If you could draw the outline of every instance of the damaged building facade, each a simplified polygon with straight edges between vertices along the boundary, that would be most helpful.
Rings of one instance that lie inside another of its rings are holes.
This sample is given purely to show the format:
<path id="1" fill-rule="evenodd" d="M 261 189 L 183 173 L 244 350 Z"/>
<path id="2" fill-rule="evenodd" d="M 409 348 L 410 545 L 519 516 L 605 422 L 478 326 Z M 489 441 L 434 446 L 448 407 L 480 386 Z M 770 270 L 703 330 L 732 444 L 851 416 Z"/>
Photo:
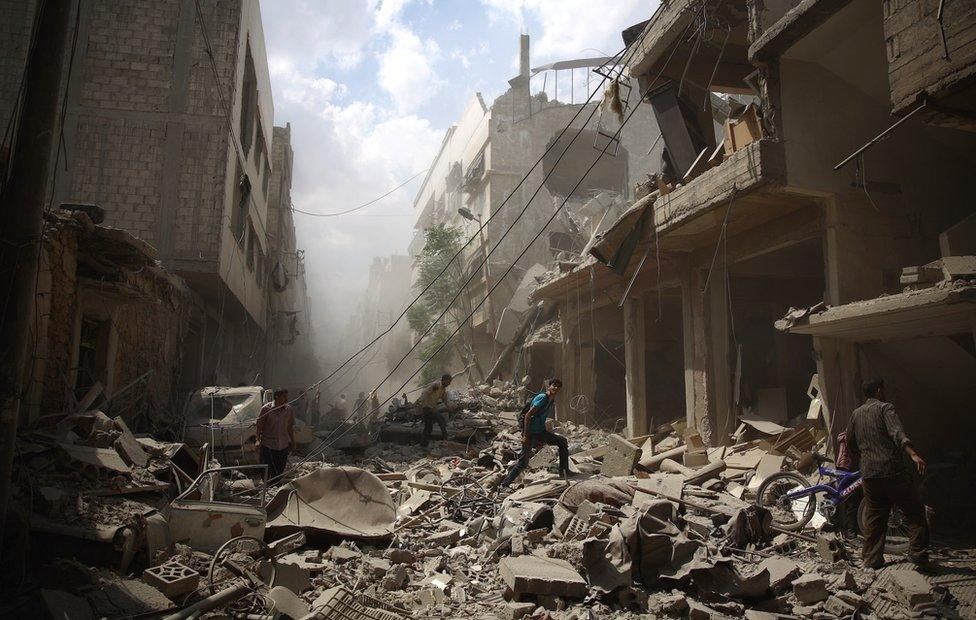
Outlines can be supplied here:
<path id="1" fill-rule="evenodd" d="M 637 48 L 628 66 L 631 80 L 655 114 L 666 150 L 664 167 L 646 171 L 657 176 L 654 192 L 634 202 L 596 242 L 582 264 L 539 287 L 533 298 L 556 307 L 562 338 L 555 348 L 555 373 L 564 379 L 570 399 L 595 406 L 563 408 L 567 417 L 581 422 L 626 425 L 631 437 L 681 415 L 711 445 L 730 444 L 743 416 L 784 423 L 822 414 L 832 442 L 861 401 L 860 381 L 884 376 L 909 434 L 924 454 L 970 451 L 965 432 L 946 434 L 944 428 L 968 429 L 972 422 L 957 387 L 976 375 L 974 259 L 974 207 L 971 199 L 973 54 L 968 42 L 976 23 L 973 7 L 957 4 L 938 19 L 935 3 L 874 0 L 734 3 L 687 0 L 665 3 L 649 21 L 623 33 Z M 713 133 L 715 93 L 732 108 L 721 130 Z M 546 376 L 552 352 L 532 379 Z M 820 395 L 823 408 L 812 410 L 811 395 Z"/>
<path id="2" fill-rule="evenodd" d="M 449 128 L 414 201 L 414 238 L 408 251 L 416 259 L 425 244 L 424 230 L 440 225 L 462 228 L 464 239 L 474 237 L 460 255 L 461 280 L 468 283 L 461 298 L 462 316 L 473 312 L 469 330 L 461 331 L 464 351 L 475 354 L 471 362 L 483 379 L 492 362 L 515 338 L 524 321 L 531 322 L 528 294 L 551 262 L 578 255 L 595 231 L 610 224 L 633 196 L 633 186 L 645 179 L 653 161 L 660 159 L 661 145 L 653 144 L 654 120 L 648 111 L 640 109 L 622 134 L 613 139 L 620 122 L 615 112 L 600 104 L 603 90 L 597 70 L 607 74 L 618 71 L 614 58 L 583 58 L 530 67 L 529 35 L 521 35 L 520 73 L 508 82 L 510 87 L 489 106 L 478 92 L 471 97 L 456 124 Z M 565 200 L 565 205 L 541 237 L 533 241 L 534 234 Z M 627 110 L 636 100 L 636 90 L 620 92 L 621 105 Z M 599 158 L 597 164 L 578 187 L 573 188 L 586 169 Z M 411 275 L 414 286 L 418 276 L 416 260 Z"/>
<path id="3" fill-rule="evenodd" d="M 291 164 L 290 127 L 273 128 L 273 106 L 259 3 L 251 0 L 196 5 L 178 0 L 120 3 L 101 1 L 73 3 L 64 74 L 62 143 L 50 203 L 104 214 L 100 228 L 129 235 L 182 290 L 176 340 L 159 350 L 159 326 L 148 322 L 126 335 L 117 317 L 124 316 L 127 302 L 89 312 L 82 302 L 79 318 L 69 317 L 74 331 L 64 342 L 47 339 L 52 347 L 66 346 L 70 363 L 54 393 L 84 394 L 94 378 L 114 368 L 135 371 L 121 357 L 87 370 L 75 364 L 86 360 L 85 346 L 104 353 L 123 345 L 167 358 L 150 382 L 175 372 L 177 377 L 165 381 L 171 394 L 160 406 L 178 413 L 189 390 L 208 384 L 238 385 L 273 381 L 296 340 L 307 340 L 309 325 L 302 256 L 296 245 L 290 206 Z M 37 2 L 21 2 L 4 8 L 4 50 L 2 110 L 13 114 L 19 104 L 17 82 L 24 70 Z M 102 382 L 107 397 L 126 380 L 121 374 Z M 62 354 L 55 347 L 47 357 L 49 362 Z M 97 327 L 108 319 L 113 329 Z"/>

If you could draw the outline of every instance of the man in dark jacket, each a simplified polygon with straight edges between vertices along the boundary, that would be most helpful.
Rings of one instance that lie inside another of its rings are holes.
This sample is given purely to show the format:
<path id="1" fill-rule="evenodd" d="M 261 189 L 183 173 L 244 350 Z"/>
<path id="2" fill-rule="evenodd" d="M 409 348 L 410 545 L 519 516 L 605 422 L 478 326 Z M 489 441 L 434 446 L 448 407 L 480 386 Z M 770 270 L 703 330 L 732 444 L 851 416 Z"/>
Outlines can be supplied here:
<path id="1" fill-rule="evenodd" d="M 522 432 L 522 447 L 518 460 L 502 482 L 501 487 L 507 487 L 527 466 L 535 448 L 541 444 L 554 445 L 558 447 L 560 474 L 567 478 L 569 474 L 569 461 L 568 442 L 565 437 L 547 430 L 546 421 L 549 416 L 553 406 L 555 398 L 562 386 L 561 379 L 552 379 L 547 386 L 545 391 L 535 396 L 529 409 L 525 414 Z"/>
<path id="2" fill-rule="evenodd" d="M 924 508 L 914 481 L 904 465 L 903 452 L 912 460 L 919 474 L 924 474 L 926 465 L 907 437 L 892 404 L 886 401 L 883 380 L 877 379 L 864 384 L 863 391 L 868 400 L 854 411 L 846 431 L 847 444 L 861 471 L 866 507 L 862 555 L 865 565 L 871 568 L 879 568 L 884 565 L 884 550 L 889 518 L 893 506 L 900 508 L 907 522 L 910 539 L 909 558 L 916 563 L 927 562 L 928 532 Z"/>

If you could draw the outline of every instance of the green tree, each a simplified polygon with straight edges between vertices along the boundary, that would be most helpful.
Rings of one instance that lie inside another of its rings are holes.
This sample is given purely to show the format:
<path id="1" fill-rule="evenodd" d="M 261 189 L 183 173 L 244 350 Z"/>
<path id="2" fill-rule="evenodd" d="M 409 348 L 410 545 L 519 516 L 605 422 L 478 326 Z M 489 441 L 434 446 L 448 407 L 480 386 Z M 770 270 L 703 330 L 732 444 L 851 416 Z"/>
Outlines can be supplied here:
<path id="1" fill-rule="evenodd" d="M 437 325 L 433 327 L 417 351 L 418 360 L 428 360 L 459 326 L 466 316 L 462 307 L 463 294 L 456 302 L 452 300 L 464 283 L 459 262 L 454 257 L 463 245 L 462 229 L 442 224 L 425 230 L 425 245 L 418 257 L 418 279 L 413 288 L 420 290 L 431 286 L 410 309 L 407 316 L 410 328 L 418 334 L 425 332 L 450 303 L 449 310 Z M 426 384 L 438 379 L 447 368 L 455 351 L 462 355 L 456 339 L 454 345 L 444 346 L 421 371 L 419 378 L 420 384 Z M 438 277 L 442 270 L 444 275 Z"/>

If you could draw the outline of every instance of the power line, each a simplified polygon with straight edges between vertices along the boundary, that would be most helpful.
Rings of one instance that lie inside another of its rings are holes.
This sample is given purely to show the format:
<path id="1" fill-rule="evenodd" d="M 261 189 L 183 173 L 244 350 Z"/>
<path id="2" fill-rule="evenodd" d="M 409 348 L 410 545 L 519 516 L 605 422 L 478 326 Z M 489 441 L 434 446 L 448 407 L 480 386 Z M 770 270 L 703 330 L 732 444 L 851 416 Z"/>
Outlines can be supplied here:
<path id="1" fill-rule="evenodd" d="M 457 327 L 452 332 L 449 336 L 407 379 L 398 389 L 393 391 L 393 394 L 397 394 L 425 367 L 436 357 L 459 332 L 461 328 L 484 304 L 493 292 L 504 280 L 513 269 L 518 262 L 528 251 L 532 246 L 545 231 L 552 222 L 559 214 L 587 176 L 598 163 L 611 143 L 618 137 L 623 128 L 630 120 L 636 112 L 644 98 L 654 86 L 664 70 L 663 66 L 661 70 L 648 87 L 641 95 L 634 107 L 615 132 L 614 139 L 607 142 L 607 143 L 600 152 L 597 157 L 587 169 L 577 182 L 573 188 L 559 206 L 536 234 L 530 241 L 519 255 L 515 259 L 505 272 L 499 278 L 493 286 L 487 291 L 485 296 L 479 303 L 463 320 L 459 322 Z M 531 198 L 526 203 L 519 215 L 506 231 L 489 253 L 485 260 L 496 250 L 507 235 L 508 235 L 525 212 L 532 200 Z M 303 458 L 301 462 L 306 462 L 312 458 L 316 453 L 334 443 L 345 434 L 356 426 L 351 426 L 328 444 L 324 441 L 309 454 Z M 419 345 L 419 343 L 423 338 L 429 332 L 433 325 L 437 323 L 458 298 L 455 296 L 438 318 L 432 324 L 413 347 L 408 351 L 407 355 Z M 585 123 L 577 133 L 577 134 L 563 152 L 559 159 L 553 164 L 553 171 L 556 166 L 585 127 Z M 550 145 L 554 145 L 562 135 L 571 125 L 579 115 L 579 113 L 585 105 L 585 103 L 565 128 L 560 132 L 560 136 L 551 142 Z M 399 366 L 399 362 L 392 372 L 373 390 L 378 390 L 379 387 L 388 380 Z M 678 47 L 679 39 L 675 45 L 665 64 L 665 68 L 670 61 Z M 617 55 L 621 56 L 621 60 L 622 64 L 626 64 L 622 57 L 626 49 L 614 56 L 615 59 Z M 462 291 L 467 285 L 473 276 L 473 274 L 468 279 L 464 286 L 460 287 Z M 599 84 L 587 101 L 588 102 L 599 89 Z M 635 42 L 632 49 L 636 49 L 640 43 L 640 39 Z M 381 406 L 389 401 L 393 397 L 388 397 L 379 405 Z M 523 183 L 532 169 L 528 172 L 521 182 L 520 180 L 519 186 Z M 604 76 L 601 84 L 607 80 L 607 76 Z M 400 363 L 407 357 L 403 357 Z M 545 182 L 545 178 L 542 183 L 543 185 Z M 497 211 L 492 216 L 496 215 Z M 553 173 L 551 169 L 550 174 Z M 592 118 L 592 112 L 590 118 Z M 548 154 L 548 148 L 546 152 Z M 687 31 L 687 26 L 685 31 Z M 535 195 L 534 193 L 532 199 Z M 481 229 L 484 225 L 483 223 Z"/>
<path id="2" fill-rule="evenodd" d="M 315 217 L 334 217 L 348 214 L 360 210 L 373 204 L 388 196 L 404 186 L 422 174 L 426 173 L 429 168 L 420 171 L 391 189 L 382 195 L 358 206 L 343 211 L 332 213 L 314 213 L 298 209 L 291 205 L 291 211 Z"/>
<path id="3" fill-rule="evenodd" d="M 637 102 L 615 132 L 613 139 L 609 140 L 558 207 L 517 257 L 491 288 L 487 291 L 485 296 L 478 304 L 452 332 L 448 338 L 435 350 L 393 394 L 399 393 L 431 360 L 435 359 L 438 354 L 460 331 L 462 325 L 474 315 L 487 300 L 492 293 L 504 280 L 519 261 L 546 230 L 559 214 L 590 172 L 593 170 L 607 150 L 636 112 L 646 96 L 654 87 L 673 57 L 684 35 L 690 27 L 686 27 L 681 37 L 678 38 L 664 65 L 638 99 Z M 329 447 L 325 445 L 303 458 L 301 462 L 306 462 L 312 458 L 317 451 Z M 386 404 L 393 397 L 387 397 L 379 406 Z M 640 44 L 637 40 L 634 50 Z M 497 249 L 498 245 L 492 250 Z"/>

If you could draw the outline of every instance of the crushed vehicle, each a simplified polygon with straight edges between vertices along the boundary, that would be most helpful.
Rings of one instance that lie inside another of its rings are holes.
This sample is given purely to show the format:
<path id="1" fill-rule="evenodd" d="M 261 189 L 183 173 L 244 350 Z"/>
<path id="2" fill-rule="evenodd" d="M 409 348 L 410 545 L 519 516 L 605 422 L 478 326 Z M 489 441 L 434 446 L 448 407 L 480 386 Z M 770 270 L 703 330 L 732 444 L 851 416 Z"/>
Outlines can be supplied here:
<path id="1" fill-rule="evenodd" d="M 202 388 L 191 394 L 184 409 L 182 440 L 190 446 L 198 447 L 208 444 L 212 453 L 223 462 L 254 463 L 259 459 L 254 447 L 256 424 L 262 406 L 272 400 L 272 390 L 257 386 L 228 387 L 224 386 L 211 386 Z M 295 423 L 295 442 L 299 451 L 314 441 L 313 428 L 303 421 L 296 410 Z"/>

